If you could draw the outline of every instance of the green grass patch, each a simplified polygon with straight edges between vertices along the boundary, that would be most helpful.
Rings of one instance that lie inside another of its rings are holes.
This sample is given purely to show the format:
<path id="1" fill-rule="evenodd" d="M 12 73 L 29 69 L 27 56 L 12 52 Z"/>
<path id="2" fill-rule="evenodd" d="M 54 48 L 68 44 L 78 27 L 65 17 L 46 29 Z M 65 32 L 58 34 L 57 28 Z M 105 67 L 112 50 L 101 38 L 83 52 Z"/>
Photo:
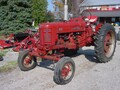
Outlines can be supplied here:
<path id="1" fill-rule="evenodd" d="M 10 49 L 5 49 L 0 51 L 0 56 L 5 56 L 6 54 L 9 50 Z"/>
<path id="2" fill-rule="evenodd" d="M 0 67 L 0 73 L 5 72 L 11 71 L 15 69 L 16 69 L 17 65 L 17 61 L 11 61 L 9 62 L 3 66 Z"/>

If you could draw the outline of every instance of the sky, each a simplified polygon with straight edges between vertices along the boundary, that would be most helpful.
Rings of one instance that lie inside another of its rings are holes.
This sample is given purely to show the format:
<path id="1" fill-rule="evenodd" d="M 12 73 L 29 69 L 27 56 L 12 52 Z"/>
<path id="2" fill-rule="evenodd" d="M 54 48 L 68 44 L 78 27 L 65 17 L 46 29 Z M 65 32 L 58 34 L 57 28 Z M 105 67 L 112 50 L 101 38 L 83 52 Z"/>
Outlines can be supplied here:
<path id="1" fill-rule="evenodd" d="M 48 2 L 48 10 L 53 11 L 54 10 L 53 7 L 52 0 L 47 0 Z"/>

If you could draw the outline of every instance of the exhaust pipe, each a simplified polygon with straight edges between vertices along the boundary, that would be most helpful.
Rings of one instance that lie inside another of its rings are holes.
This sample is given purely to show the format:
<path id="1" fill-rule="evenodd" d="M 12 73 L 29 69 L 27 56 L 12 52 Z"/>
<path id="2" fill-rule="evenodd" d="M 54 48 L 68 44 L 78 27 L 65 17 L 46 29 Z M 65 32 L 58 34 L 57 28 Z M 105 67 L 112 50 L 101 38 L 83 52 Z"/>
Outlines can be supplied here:
<path id="1" fill-rule="evenodd" d="M 67 0 L 65 0 L 64 11 L 64 20 L 67 21 L 68 19 L 68 7 Z"/>

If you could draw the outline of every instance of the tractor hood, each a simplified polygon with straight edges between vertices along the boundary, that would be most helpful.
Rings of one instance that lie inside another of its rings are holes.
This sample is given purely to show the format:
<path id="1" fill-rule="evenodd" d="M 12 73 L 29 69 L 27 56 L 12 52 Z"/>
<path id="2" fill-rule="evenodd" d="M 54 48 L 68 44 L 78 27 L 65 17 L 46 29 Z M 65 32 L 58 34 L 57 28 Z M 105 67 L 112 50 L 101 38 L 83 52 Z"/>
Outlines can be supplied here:
<path id="1" fill-rule="evenodd" d="M 50 22 L 41 24 L 40 25 L 39 27 L 42 28 L 55 28 L 65 25 L 69 25 L 67 23 L 69 22 L 51 22 L 49 23 Z"/>
<path id="2" fill-rule="evenodd" d="M 67 32 L 65 33 L 70 32 L 74 32 L 75 31 L 76 33 L 77 29 L 79 31 L 84 30 L 85 22 L 80 18 L 75 18 L 73 19 L 72 19 L 68 21 L 56 22 L 48 23 L 44 23 L 39 25 L 39 30 L 49 29 L 54 30 L 58 30 L 55 32 L 59 33 L 63 33 Z"/>

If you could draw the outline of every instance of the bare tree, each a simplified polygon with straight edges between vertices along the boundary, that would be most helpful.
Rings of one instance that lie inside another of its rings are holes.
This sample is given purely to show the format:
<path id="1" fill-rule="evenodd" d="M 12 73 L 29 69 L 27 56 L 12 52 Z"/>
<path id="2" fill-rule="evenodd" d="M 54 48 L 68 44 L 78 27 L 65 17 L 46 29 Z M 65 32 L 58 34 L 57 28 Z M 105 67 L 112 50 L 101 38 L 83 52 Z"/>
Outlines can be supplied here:
<path id="1" fill-rule="evenodd" d="M 80 6 L 79 8 L 80 4 L 85 0 L 70 0 L 72 1 L 71 4 L 72 2 L 72 7 L 71 12 L 73 15 L 74 16 L 78 16 L 80 11 Z"/>
<path id="2" fill-rule="evenodd" d="M 69 12 L 73 14 L 74 17 L 77 17 L 79 14 L 80 7 L 79 7 L 81 3 L 83 3 L 84 0 L 68 0 Z M 64 3 L 64 0 L 61 1 Z"/>
<path id="3" fill-rule="evenodd" d="M 68 0 L 68 6 L 69 8 L 68 9 L 69 13 L 73 14 L 73 17 L 78 17 L 79 16 L 80 8 L 81 7 L 79 7 L 81 3 L 83 3 L 84 0 Z M 59 8 L 60 12 L 63 12 L 64 5 L 64 1 L 66 0 L 55 0 L 55 3 L 54 4 Z"/>

